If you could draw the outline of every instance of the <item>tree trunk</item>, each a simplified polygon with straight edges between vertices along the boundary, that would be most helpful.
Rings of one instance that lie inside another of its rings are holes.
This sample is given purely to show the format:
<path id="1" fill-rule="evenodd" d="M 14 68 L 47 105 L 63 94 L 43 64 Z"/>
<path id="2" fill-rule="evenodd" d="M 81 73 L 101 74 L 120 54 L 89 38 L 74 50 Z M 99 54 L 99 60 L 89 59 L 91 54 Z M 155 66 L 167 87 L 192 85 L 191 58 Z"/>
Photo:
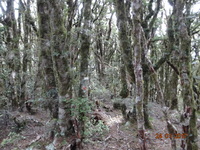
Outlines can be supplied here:
<path id="1" fill-rule="evenodd" d="M 171 83 L 169 79 L 170 73 L 170 67 L 166 64 L 164 65 L 165 73 L 164 88 L 164 95 L 165 103 L 164 101 L 165 105 L 165 106 L 169 107 L 170 105 L 170 98 L 171 84 L 169 83 Z M 158 98 L 157 101 L 159 100 Z"/>
<path id="2" fill-rule="evenodd" d="M 183 130 L 183 134 L 184 133 L 188 135 L 186 142 L 183 138 L 181 146 L 183 149 L 187 147 L 187 150 L 198 150 L 197 139 L 197 127 L 196 120 L 197 122 L 196 110 L 196 106 L 193 93 L 192 85 L 193 85 L 192 81 L 191 68 L 191 54 L 190 56 L 191 48 L 191 40 L 188 29 L 190 29 L 190 28 L 186 22 L 186 20 L 188 16 L 184 16 L 183 10 L 184 12 L 185 1 L 179 0 L 176 3 L 177 10 L 176 15 L 179 23 L 178 30 L 179 42 L 180 62 L 180 71 L 182 90 L 182 95 L 184 102 L 184 115 L 183 113 L 184 121 L 182 126 Z"/>
<path id="3" fill-rule="evenodd" d="M 170 101 L 169 99 L 170 103 L 170 109 L 178 109 L 178 90 L 177 92 L 178 88 L 177 90 L 178 84 L 178 74 L 174 71 L 172 71 L 172 73 L 170 77 L 170 84 L 171 82 L 170 87 L 171 90 L 169 90 L 170 92 Z M 173 60 L 174 64 L 178 64 L 178 62 L 174 61 Z"/>
<path id="4" fill-rule="evenodd" d="M 19 33 L 17 28 L 17 24 L 14 13 L 14 0 L 7 0 L 7 6 L 6 15 L 7 19 L 5 23 L 7 35 L 6 36 L 6 45 L 8 50 L 7 57 L 6 55 L 7 60 L 6 62 L 8 65 L 10 70 L 9 73 L 9 94 L 9 98 L 11 101 L 13 109 L 14 107 L 15 109 L 18 105 L 20 94 L 20 62 L 19 43 Z"/>
<path id="5" fill-rule="evenodd" d="M 37 3 L 39 22 L 39 35 L 41 54 L 40 56 L 42 60 L 41 69 L 43 73 L 44 85 L 44 90 L 46 94 L 46 99 L 47 97 L 46 103 L 48 103 L 49 110 L 51 111 L 51 114 L 53 118 L 58 118 L 58 103 L 56 86 L 56 82 L 54 74 L 52 57 L 51 50 L 51 46 L 50 41 L 51 43 L 50 34 L 51 36 L 50 19 L 50 6 L 49 6 L 47 1 L 43 0 L 38 0 Z"/>
<path id="6" fill-rule="evenodd" d="M 121 90 L 120 95 L 123 99 L 124 98 L 128 97 L 129 93 L 126 76 L 126 70 L 125 66 L 123 62 L 123 58 L 121 61 L 120 69 L 121 79 Z"/>
<path id="7" fill-rule="evenodd" d="M 79 97 L 82 98 L 88 98 L 89 79 L 88 70 L 88 62 L 90 54 L 89 52 L 90 44 L 90 37 L 91 25 L 90 27 L 91 21 L 91 0 L 84 0 L 83 3 L 83 27 L 81 37 L 81 42 L 82 40 L 80 51 L 81 58 L 80 71 L 80 82 Z M 86 112 L 81 112 L 79 117 L 80 119 L 80 131 L 82 134 L 82 136 L 84 132 L 84 128 Z M 85 108 L 80 108 L 83 109 Z"/>
<path id="8" fill-rule="evenodd" d="M 141 44 L 142 28 L 140 22 L 141 13 L 142 5 L 141 1 L 134 1 L 133 4 L 133 12 L 135 16 L 133 18 L 133 30 L 134 48 L 134 52 L 135 56 L 134 65 L 135 81 L 136 85 L 136 95 L 135 100 L 136 106 L 137 120 L 137 124 L 139 141 L 141 145 L 141 149 L 144 150 L 146 150 L 145 136 L 144 131 L 145 133 L 144 122 L 143 104 L 144 94 L 144 88 L 143 81 L 144 83 L 143 77 L 143 73 L 142 64 L 141 59 L 142 61 L 142 48 Z"/>
<path id="9" fill-rule="evenodd" d="M 173 52 L 172 54 L 171 63 L 172 61 L 174 68 L 175 66 L 178 71 L 178 61 L 179 55 L 177 51 L 177 48 L 179 44 L 177 36 L 175 33 L 177 30 L 177 26 L 175 25 L 177 21 L 175 18 L 175 14 L 176 10 L 175 5 L 173 8 L 173 12 L 169 18 L 167 23 L 168 27 L 167 31 L 168 39 L 169 43 L 167 48 L 169 49 Z M 166 91 L 166 96 L 165 98 L 169 99 L 170 103 L 170 109 L 178 109 L 178 97 L 177 93 L 178 79 L 178 72 L 177 72 L 174 70 L 173 69 L 170 77 L 169 80 L 170 81 L 165 81 L 170 83 L 172 84 L 168 84 L 168 88 L 167 86 L 169 92 Z M 167 98 L 167 93 L 168 95 L 169 98 Z M 167 62 L 168 64 L 169 66 L 169 62 Z M 165 79 L 166 80 L 167 80 L 167 78 Z M 172 89 L 174 90 L 169 90 Z M 166 72 L 168 72 L 167 70 Z"/>
<path id="10" fill-rule="evenodd" d="M 114 0 L 115 10 L 116 10 L 117 22 L 117 26 L 119 30 L 118 35 L 119 33 L 120 48 L 123 51 L 122 56 L 125 65 L 127 70 L 131 77 L 132 82 L 134 83 L 135 78 L 133 65 L 133 61 L 132 57 L 133 54 L 130 37 L 128 37 L 128 33 L 127 18 L 125 9 L 125 5 L 123 1 L 121 0 Z"/>
<path id="11" fill-rule="evenodd" d="M 83 2 L 83 10 L 84 8 L 83 15 L 84 19 L 83 20 L 83 30 L 81 36 L 81 42 L 82 40 L 80 51 L 81 58 L 80 71 L 80 82 L 79 97 L 87 97 L 88 95 L 88 85 L 86 84 L 89 79 L 88 78 L 88 62 L 90 54 L 89 52 L 90 44 L 90 37 L 91 25 L 90 27 L 91 21 L 91 0 L 88 0 Z"/>
<path id="12" fill-rule="evenodd" d="M 152 129 L 153 128 L 151 123 L 149 119 L 149 110 L 148 106 L 149 98 L 149 83 L 150 81 L 148 76 L 144 76 L 144 105 L 143 103 L 144 114 L 145 128 Z"/>
<path id="13" fill-rule="evenodd" d="M 71 83 L 71 78 L 69 66 L 70 66 L 69 59 L 69 42 L 70 40 L 68 35 L 70 35 L 70 24 L 68 24 L 68 31 L 65 30 L 64 24 L 62 8 L 63 4 L 61 1 L 57 1 L 53 0 L 49 1 L 51 10 L 51 22 L 50 20 L 51 28 L 51 51 L 53 59 L 53 62 L 55 73 L 54 73 L 57 79 L 58 83 L 59 103 L 59 122 L 60 134 L 63 135 L 71 134 L 71 126 L 70 122 L 71 114 L 71 104 L 70 100 L 71 90 L 70 91 Z M 67 3 L 69 4 L 71 1 Z M 70 13 L 67 14 L 70 15 Z"/>
<path id="14" fill-rule="evenodd" d="M 24 14 L 24 18 L 21 18 L 24 19 L 23 27 L 24 31 L 24 44 L 23 42 L 24 46 L 23 52 L 22 65 L 22 74 L 21 87 L 20 104 L 26 103 L 25 102 L 25 100 L 29 97 L 26 91 L 27 75 L 27 67 L 29 60 L 28 52 L 30 49 L 29 37 L 30 31 L 30 27 L 28 21 L 28 19 L 30 15 L 30 0 L 28 0 L 27 3 L 27 5 L 25 9 L 24 3 L 20 2 L 20 6 L 21 10 L 20 8 L 21 13 L 23 12 Z M 21 19 L 20 17 L 19 22 L 21 22 L 20 18 Z M 26 11 L 24 10 L 26 9 Z M 21 16 L 21 14 L 19 15 Z"/>

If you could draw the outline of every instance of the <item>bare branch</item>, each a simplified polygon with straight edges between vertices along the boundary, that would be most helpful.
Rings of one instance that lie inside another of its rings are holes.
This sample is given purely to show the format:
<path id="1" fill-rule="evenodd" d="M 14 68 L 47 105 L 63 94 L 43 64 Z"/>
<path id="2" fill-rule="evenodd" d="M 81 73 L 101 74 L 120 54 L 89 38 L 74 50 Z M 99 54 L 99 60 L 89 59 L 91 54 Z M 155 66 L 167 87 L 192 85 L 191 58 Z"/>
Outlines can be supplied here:
<path id="1" fill-rule="evenodd" d="M 107 3 L 108 2 L 104 2 L 102 7 L 100 11 L 98 16 L 93 20 L 93 23 L 97 21 L 101 15 L 103 11 L 105 6 Z"/>
<path id="2" fill-rule="evenodd" d="M 177 75 L 180 75 L 180 73 L 177 68 L 178 67 L 176 67 L 171 63 L 168 61 L 166 61 L 169 66 L 175 71 Z"/>

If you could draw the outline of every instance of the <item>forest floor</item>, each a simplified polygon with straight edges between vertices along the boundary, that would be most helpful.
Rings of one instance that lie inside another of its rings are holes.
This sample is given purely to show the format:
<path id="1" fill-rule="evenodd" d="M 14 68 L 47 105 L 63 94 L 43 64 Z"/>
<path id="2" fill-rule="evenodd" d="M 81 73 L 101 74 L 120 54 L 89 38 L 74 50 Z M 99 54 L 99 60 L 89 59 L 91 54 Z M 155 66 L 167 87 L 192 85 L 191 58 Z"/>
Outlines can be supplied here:
<path id="1" fill-rule="evenodd" d="M 50 122 L 50 118 L 47 112 L 43 110 L 38 110 L 35 115 L 30 115 L 26 112 L 10 112 L 0 111 L 0 150 L 53 150 L 50 140 L 46 138 L 49 131 L 48 124 Z M 140 150 L 137 136 L 137 128 L 136 124 L 132 124 L 124 120 L 122 115 L 121 110 L 113 109 L 113 105 L 111 101 L 107 102 L 103 102 L 98 112 L 102 116 L 103 120 L 108 128 L 107 131 L 96 131 L 91 137 L 83 141 L 83 150 Z M 150 103 L 149 106 L 150 119 L 154 129 L 146 130 L 146 140 L 147 146 L 149 150 L 171 150 L 171 143 L 170 139 L 166 135 L 168 134 L 166 122 L 164 116 L 162 112 L 163 108 L 158 104 L 154 103 Z M 175 111 L 170 111 L 169 113 L 170 119 L 172 123 L 177 129 L 178 133 L 182 133 L 181 128 L 180 120 L 180 116 L 179 112 Z M 19 120 L 21 119 L 26 121 L 25 127 L 20 131 L 16 131 L 15 124 L 12 120 L 14 115 Z M 66 139 L 69 140 L 63 144 L 62 148 L 53 148 L 56 150 L 68 150 L 70 139 Z M 177 146 L 177 150 L 181 149 L 180 147 L 182 138 L 176 138 Z M 198 115 L 198 135 L 200 135 L 200 115 Z M 155 138 L 159 135 L 157 134 L 162 135 L 162 138 Z M 106 105 L 106 108 L 101 107 Z M 200 148 L 200 142 L 198 142 L 199 146 Z M 101 132 L 101 134 L 96 133 Z"/>

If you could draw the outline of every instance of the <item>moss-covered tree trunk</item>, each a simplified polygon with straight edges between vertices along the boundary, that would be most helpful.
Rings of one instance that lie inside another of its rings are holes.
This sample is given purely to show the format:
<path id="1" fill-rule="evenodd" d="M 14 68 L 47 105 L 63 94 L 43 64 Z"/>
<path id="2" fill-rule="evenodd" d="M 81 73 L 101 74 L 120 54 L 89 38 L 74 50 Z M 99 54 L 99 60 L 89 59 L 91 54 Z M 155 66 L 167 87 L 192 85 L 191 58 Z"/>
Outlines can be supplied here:
<path id="1" fill-rule="evenodd" d="M 182 90 L 182 95 L 184 102 L 184 112 L 183 116 L 184 120 L 182 125 L 183 131 L 183 133 L 188 134 L 186 142 L 183 138 L 181 146 L 183 149 L 187 148 L 187 150 L 198 150 L 197 139 L 197 127 L 196 120 L 197 122 L 196 106 L 194 98 L 192 86 L 193 84 L 192 80 L 191 67 L 191 53 L 190 55 L 191 49 L 191 38 L 189 32 L 190 27 L 186 20 L 188 16 L 184 16 L 184 6 L 186 6 L 186 2 L 181 0 L 177 0 L 176 3 L 177 10 L 176 15 L 179 23 L 178 26 L 179 47 L 180 57 L 180 71 Z M 189 11 L 191 10 L 186 10 Z"/>
<path id="2" fill-rule="evenodd" d="M 120 69 L 121 79 L 121 88 L 120 95 L 123 99 L 124 98 L 128 97 L 129 93 L 126 76 L 126 69 L 122 58 L 121 63 Z"/>
<path id="3" fill-rule="evenodd" d="M 20 62 L 19 43 L 19 38 L 20 38 L 17 26 L 17 22 L 15 18 L 14 5 L 14 0 L 7 0 L 6 4 L 7 4 L 6 14 L 6 18 L 7 18 L 4 25 L 5 25 L 6 29 L 6 41 L 5 43 L 7 47 L 8 53 L 7 51 L 6 62 L 10 70 L 9 71 L 9 78 L 8 83 L 9 87 L 8 92 L 8 96 L 11 101 L 13 109 L 14 107 L 15 109 L 18 105 L 20 94 Z"/>
<path id="4" fill-rule="evenodd" d="M 89 79 L 88 68 L 89 60 L 90 52 L 89 54 L 90 45 L 91 25 L 91 0 L 84 0 L 83 3 L 83 25 L 81 37 L 81 42 L 80 54 L 81 58 L 80 71 L 80 80 L 79 97 L 82 98 L 88 98 Z M 81 112 L 79 117 L 80 119 L 80 131 L 82 134 L 83 135 L 85 127 L 84 128 L 85 121 L 85 117 L 87 112 Z"/>
<path id="5" fill-rule="evenodd" d="M 169 99 L 170 101 L 170 96 L 171 86 L 169 78 L 170 76 L 170 67 L 166 64 L 163 66 L 165 70 L 165 75 L 164 73 L 165 78 L 164 83 L 164 97 L 165 103 L 164 101 L 165 105 L 165 106 L 169 107 L 170 106 L 170 102 Z"/>
<path id="6" fill-rule="evenodd" d="M 28 20 L 29 22 L 30 10 L 30 0 L 28 0 L 26 6 L 20 1 L 19 5 L 20 3 L 19 9 L 20 7 L 18 23 L 19 24 L 19 28 L 21 28 L 21 19 L 24 19 L 23 26 L 24 36 L 23 43 L 24 47 L 23 49 L 22 66 L 22 72 L 21 89 L 20 102 L 19 102 L 21 105 L 21 109 L 23 112 L 23 104 L 29 97 L 30 99 L 30 95 L 28 95 L 27 90 L 27 78 L 28 80 L 27 70 L 28 62 L 30 62 L 29 57 L 30 59 L 29 53 L 30 55 L 30 41 L 29 41 L 31 30 L 30 26 Z"/>
<path id="7" fill-rule="evenodd" d="M 53 61 L 54 68 L 55 72 L 54 72 L 56 79 L 58 83 L 59 106 L 59 122 L 58 120 L 60 130 L 60 134 L 63 135 L 71 134 L 71 126 L 70 122 L 71 114 L 71 105 L 70 101 L 71 89 L 70 91 L 71 83 L 71 77 L 70 70 L 69 65 L 70 67 L 69 58 L 69 42 L 70 40 L 68 35 L 70 35 L 71 24 L 67 21 L 69 27 L 67 31 L 64 25 L 63 8 L 64 4 L 62 1 L 58 1 L 52 0 L 53 1 L 49 1 L 50 5 L 51 11 L 50 15 L 51 19 L 50 23 L 51 27 L 51 49 Z M 68 13 L 68 20 L 70 20 L 69 17 L 70 17 L 70 13 Z M 69 1 L 68 4 L 71 4 L 71 1 Z M 68 8 L 69 12 L 70 8 Z"/>
<path id="8" fill-rule="evenodd" d="M 46 94 L 47 101 L 49 109 L 51 112 L 53 118 L 58 118 L 58 103 L 56 86 L 56 82 L 54 74 L 53 65 L 53 63 L 51 51 L 51 38 L 50 17 L 50 13 L 51 9 L 47 1 L 43 0 L 38 0 L 37 3 L 38 12 L 39 22 L 39 34 L 40 48 L 40 52 L 41 52 L 40 56 L 42 60 L 41 68 L 40 68 L 42 71 L 44 82 L 44 90 Z"/>
<path id="9" fill-rule="evenodd" d="M 145 136 L 144 131 L 145 133 L 144 122 L 143 104 L 144 94 L 144 86 L 143 81 L 144 83 L 143 77 L 142 60 L 142 47 L 144 46 L 141 46 L 142 40 L 141 42 L 142 36 L 141 18 L 142 2 L 140 1 L 134 1 L 133 4 L 133 15 L 134 13 L 133 20 L 133 36 L 132 34 L 134 41 L 134 54 L 135 58 L 134 63 L 134 70 L 135 76 L 136 92 L 135 101 L 136 105 L 137 121 L 138 134 L 140 145 L 141 143 L 141 148 L 142 150 L 146 150 Z"/>
<path id="10" fill-rule="evenodd" d="M 81 42 L 80 54 L 81 58 L 80 69 L 80 82 L 79 97 L 83 98 L 88 96 L 88 87 L 87 83 L 89 79 L 88 78 L 88 63 L 90 54 L 89 52 L 90 44 L 91 20 L 91 0 L 84 0 L 83 3 L 83 27 L 81 37 Z"/>
<path id="11" fill-rule="evenodd" d="M 149 119 L 149 110 L 148 106 L 149 100 L 149 94 L 150 96 L 149 92 L 150 94 L 149 87 L 150 81 L 149 76 L 144 76 L 144 105 L 143 103 L 144 114 L 145 128 L 152 129 L 152 125 Z"/>
<path id="12" fill-rule="evenodd" d="M 170 86 L 170 90 L 168 91 L 170 91 L 169 98 L 170 96 L 169 102 L 170 100 L 170 109 L 178 109 L 178 74 L 173 70 L 171 75 L 170 78 L 170 84 L 171 82 Z M 176 65 L 179 63 L 175 60 L 173 61 L 175 65 Z"/>
<path id="13" fill-rule="evenodd" d="M 167 22 L 167 27 L 168 43 L 169 41 L 167 48 L 171 50 L 169 51 L 172 51 L 172 56 L 170 60 L 172 60 L 167 62 L 167 65 L 172 67 L 173 64 L 173 67 L 172 72 L 170 78 L 168 75 L 166 79 L 165 78 L 166 82 L 169 82 L 169 84 L 164 84 L 166 85 L 168 89 L 165 92 L 165 100 L 169 99 L 170 106 L 169 104 L 170 109 L 178 109 L 178 97 L 177 93 L 178 81 L 178 74 L 180 74 L 176 71 L 178 71 L 178 61 L 179 57 L 178 53 L 177 48 L 179 44 L 176 31 L 177 31 L 177 19 L 175 14 L 176 10 L 176 8 L 177 7 L 173 6 L 173 11 Z M 170 71 L 165 71 L 168 72 Z"/>
<path id="14" fill-rule="evenodd" d="M 132 59 L 133 52 L 131 44 L 131 38 L 129 36 L 128 24 L 126 12 L 125 7 L 124 1 L 120 0 L 114 0 L 114 4 L 116 12 L 117 20 L 117 25 L 119 32 L 118 32 L 120 44 L 120 49 L 122 49 L 122 57 L 127 70 L 131 77 L 132 82 L 134 82 L 135 79 L 134 74 L 133 61 L 133 57 Z"/>
<path id="15" fill-rule="evenodd" d="M 96 66 L 97 71 L 100 83 L 105 86 L 105 63 L 104 65 L 105 61 L 104 63 L 105 59 L 105 51 L 103 39 L 103 30 L 101 26 L 99 25 L 100 23 L 94 28 L 96 28 L 97 36 L 95 42 L 96 40 L 96 50 L 95 54 Z"/>

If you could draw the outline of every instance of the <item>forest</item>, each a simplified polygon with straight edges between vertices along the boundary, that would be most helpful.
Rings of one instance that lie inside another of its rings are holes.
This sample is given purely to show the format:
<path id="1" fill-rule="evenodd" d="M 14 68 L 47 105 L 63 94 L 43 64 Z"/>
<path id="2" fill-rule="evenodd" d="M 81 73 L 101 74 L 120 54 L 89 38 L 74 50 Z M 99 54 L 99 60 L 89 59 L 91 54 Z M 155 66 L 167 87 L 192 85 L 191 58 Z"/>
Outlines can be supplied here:
<path id="1" fill-rule="evenodd" d="M 0 0 L 0 150 L 200 150 L 200 32 L 200 0 L 195 0 Z"/>

